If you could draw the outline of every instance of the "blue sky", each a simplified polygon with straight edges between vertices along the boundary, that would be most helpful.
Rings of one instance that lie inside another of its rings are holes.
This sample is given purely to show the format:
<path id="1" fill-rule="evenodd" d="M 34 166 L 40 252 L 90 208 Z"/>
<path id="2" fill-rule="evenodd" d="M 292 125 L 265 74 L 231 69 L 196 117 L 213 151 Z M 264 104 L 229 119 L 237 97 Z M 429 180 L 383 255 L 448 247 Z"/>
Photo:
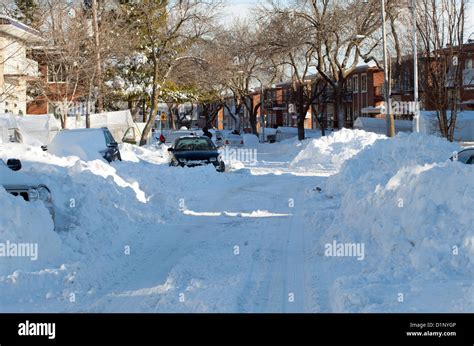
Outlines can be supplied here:
<path id="1" fill-rule="evenodd" d="M 225 15 L 230 18 L 236 18 L 240 17 L 245 18 L 249 14 L 252 7 L 260 2 L 257 0 L 227 0 L 227 4 L 225 12 Z M 467 35 L 473 33 L 472 38 L 474 38 L 474 0 L 469 0 L 468 11 L 466 18 L 466 27 Z"/>

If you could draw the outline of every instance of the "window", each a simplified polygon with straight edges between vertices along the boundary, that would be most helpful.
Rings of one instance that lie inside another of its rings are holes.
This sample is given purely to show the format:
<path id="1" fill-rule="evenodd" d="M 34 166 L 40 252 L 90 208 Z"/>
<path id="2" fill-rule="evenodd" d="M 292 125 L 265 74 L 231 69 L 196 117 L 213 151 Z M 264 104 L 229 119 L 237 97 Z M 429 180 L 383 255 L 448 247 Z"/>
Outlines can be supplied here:
<path id="1" fill-rule="evenodd" d="M 347 91 L 352 91 L 352 80 L 350 77 L 347 81 Z"/>
<path id="2" fill-rule="evenodd" d="M 57 63 L 52 63 L 47 66 L 47 79 L 48 83 L 62 83 L 66 82 L 66 72 L 63 64 Z"/>
<path id="3" fill-rule="evenodd" d="M 467 59 L 465 63 L 465 67 L 466 71 L 468 69 L 473 69 L 474 65 L 473 66 L 474 60 L 474 59 L 470 58 L 471 59 Z"/>
<path id="4" fill-rule="evenodd" d="M 267 90 L 265 94 L 266 94 L 265 96 L 266 100 L 270 102 L 270 101 L 273 102 L 276 100 L 276 90 L 272 89 L 273 90 Z"/>
<path id="5" fill-rule="evenodd" d="M 357 75 L 353 77 L 353 91 L 354 93 L 358 93 L 359 89 L 359 79 L 358 75 Z"/>
<path id="6" fill-rule="evenodd" d="M 362 93 L 366 93 L 367 91 L 367 75 L 365 74 L 361 76 L 361 91 Z"/>
<path id="7" fill-rule="evenodd" d="M 411 76 L 410 75 L 410 71 L 407 69 L 406 68 L 403 72 L 403 88 L 402 88 L 404 92 L 406 92 L 410 91 L 410 80 Z"/>

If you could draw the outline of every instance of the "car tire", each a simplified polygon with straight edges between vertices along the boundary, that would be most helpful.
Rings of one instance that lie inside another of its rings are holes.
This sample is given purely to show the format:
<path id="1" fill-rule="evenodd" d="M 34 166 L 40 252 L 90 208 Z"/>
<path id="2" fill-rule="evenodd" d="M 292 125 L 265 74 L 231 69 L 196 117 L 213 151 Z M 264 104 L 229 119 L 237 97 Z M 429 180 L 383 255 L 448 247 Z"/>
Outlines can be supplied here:
<path id="1" fill-rule="evenodd" d="M 225 164 L 222 160 L 219 164 L 218 169 L 217 167 L 217 171 L 222 173 L 225 172 L 225 168 L 226 168 Z"/>

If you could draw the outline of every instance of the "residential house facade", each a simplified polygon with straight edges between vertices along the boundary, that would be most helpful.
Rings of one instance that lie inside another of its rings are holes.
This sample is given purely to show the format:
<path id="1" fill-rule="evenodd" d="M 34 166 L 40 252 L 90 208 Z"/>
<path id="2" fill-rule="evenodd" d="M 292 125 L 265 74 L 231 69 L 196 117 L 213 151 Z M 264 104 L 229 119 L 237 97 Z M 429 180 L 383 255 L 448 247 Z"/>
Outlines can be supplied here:
<path id="1" fill-rule="evenodd" d="M 31 59 L 27 58 L 27 48 L 42 41 L 41 35 L 35 30 L 24 24 L 4 15 L 0 15 L 0 113 L 9 113 L 21 115 L 27 114 L 27 92 L 28 82 L 38 76 L 38 63 Z"/>

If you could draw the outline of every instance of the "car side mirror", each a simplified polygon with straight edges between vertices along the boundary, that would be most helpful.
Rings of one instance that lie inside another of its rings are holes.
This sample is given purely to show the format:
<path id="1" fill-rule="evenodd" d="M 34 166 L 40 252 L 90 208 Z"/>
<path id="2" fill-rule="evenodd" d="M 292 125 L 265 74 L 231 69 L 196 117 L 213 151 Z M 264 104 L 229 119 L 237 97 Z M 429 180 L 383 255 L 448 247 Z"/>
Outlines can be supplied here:
<path id="1" fill-rule="evenodd" d="M 17 159 L 8 159 L 7 161 L 7 165 L 10 169 L 14 171 L 18 171 L 21 170 L 22 166 L 21 161 Z"/>

